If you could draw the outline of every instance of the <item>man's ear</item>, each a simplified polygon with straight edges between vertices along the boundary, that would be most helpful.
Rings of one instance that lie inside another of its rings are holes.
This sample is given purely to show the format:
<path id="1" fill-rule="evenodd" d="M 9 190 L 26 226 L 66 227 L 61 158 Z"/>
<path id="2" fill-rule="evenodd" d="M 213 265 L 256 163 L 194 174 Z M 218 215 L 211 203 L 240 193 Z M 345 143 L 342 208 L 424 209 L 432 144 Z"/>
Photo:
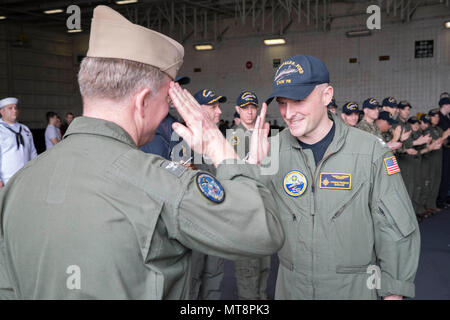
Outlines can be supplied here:
<path id="1" fill-rule="evenodd" d="M 344 113 L 341 113 L 341 119 L 344 120 Z"/>
<path id="2" fill-rule="evenodd" d="M 240 116 L 240 113 L 241 109 L 237 106 L 235 106 L 236 113 L 237 112 Z"/>
<path id="3" fill-rule="evenodd" d="M 325 106 L 329 106 L 328 105 L 332 100 L 334 92 L 334 91 L 333 87 L 328 85 L 324 90 L 322 96 L 324 100 Z"/>
<path id="4" fill-rule="evenodd" d="M 145 109 L 149 107 L 149 98 L 151 93 L 150 89 L 146 88 L 144 88 L 136 93 L 134 101 L 135 101 L 135 106 L 136 110 L 141 117 L 145 119 Z"/>

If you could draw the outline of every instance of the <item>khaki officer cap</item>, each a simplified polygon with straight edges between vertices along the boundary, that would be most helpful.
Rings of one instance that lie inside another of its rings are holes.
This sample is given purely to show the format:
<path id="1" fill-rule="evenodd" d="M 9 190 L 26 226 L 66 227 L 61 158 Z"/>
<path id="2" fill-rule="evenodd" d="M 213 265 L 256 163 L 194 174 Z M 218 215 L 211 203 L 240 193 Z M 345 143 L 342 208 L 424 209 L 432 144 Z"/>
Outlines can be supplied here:
<path id="1" fill-rule="evenodd" d="M 120 14 L 107 6 L 100 5 L 94 9 L 87 57 L 119 58 L 144 63 L 158 68 L 174 79 L 183 62 L 184 50 L 183 46 L 176 41 L 160 33 L 132 23 Z"/>

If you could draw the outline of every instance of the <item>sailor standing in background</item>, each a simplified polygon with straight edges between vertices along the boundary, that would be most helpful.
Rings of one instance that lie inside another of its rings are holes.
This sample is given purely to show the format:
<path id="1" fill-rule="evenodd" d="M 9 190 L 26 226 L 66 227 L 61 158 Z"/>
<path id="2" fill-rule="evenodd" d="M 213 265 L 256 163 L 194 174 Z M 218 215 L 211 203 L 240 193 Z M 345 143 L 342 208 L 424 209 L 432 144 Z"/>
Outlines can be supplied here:
<path id="1" fill-rule="evenodd" d="M 17 120 L 19 113 L 17 105 L 18 103 L 18 98 L 11 97 L 0 100 L 0 112 L 1 116 L 0 123 L 0 188 L 2 188 L 15 173 L 19 170 L 29 161 L 36 157 L 37 153 L 34 144 L 32 133 L 28 127 L 16 121 Z"/>

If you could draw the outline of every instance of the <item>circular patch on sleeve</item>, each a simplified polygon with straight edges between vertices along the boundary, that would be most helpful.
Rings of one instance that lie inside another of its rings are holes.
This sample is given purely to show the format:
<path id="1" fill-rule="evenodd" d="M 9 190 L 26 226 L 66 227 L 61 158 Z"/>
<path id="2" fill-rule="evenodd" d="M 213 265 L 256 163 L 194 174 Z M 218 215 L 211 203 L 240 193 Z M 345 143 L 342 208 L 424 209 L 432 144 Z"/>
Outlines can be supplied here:
<path id="1" fill-rule="evenodd" d="M 287 173 L 284 178 L 283 183 L 283 187 L 286 193 L 292 197 L 296 197 L 300 196 L 306 191 L 308 183 L 306 177 L 302 172 L 294 170 Z"/>
<path id="2" fill-rule="evenodd" d="M 202 195 L 209 200 L 215 203 L 220 203 L 224 201 L 225 197 L 225 192 L 222 186 L 216 178 L 210 174 L 203 172 L 197 174 L 196 179 L 197 186 Z"/>
<path id="3" fill-rule="evenodd" d="M 238 145 L 240 141 L 240 140 L 238 136 L 233 136 L 230 140 L 231 144 L 234 146 Z"/>

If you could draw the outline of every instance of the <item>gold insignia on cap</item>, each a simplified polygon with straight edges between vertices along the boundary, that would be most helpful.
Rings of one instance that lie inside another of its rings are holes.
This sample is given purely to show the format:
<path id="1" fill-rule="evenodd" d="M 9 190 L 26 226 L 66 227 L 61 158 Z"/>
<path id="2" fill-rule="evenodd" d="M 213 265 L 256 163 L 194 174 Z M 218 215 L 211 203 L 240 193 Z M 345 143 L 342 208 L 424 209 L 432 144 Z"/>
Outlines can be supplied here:
<path id="1" fill-rule="evenodd" d="M 95 8 L 92 21 L 89 43 L 88 57 L 116 58 L 139 62 L 154 66 L 166 73 L 173 79 L 174 79 L 183 62 L 184 50 L 183 46 L 176 41 L 162 34 L 147 28 L 134 24 L 117 12 L 106 6 L 100 5 Z"/>

